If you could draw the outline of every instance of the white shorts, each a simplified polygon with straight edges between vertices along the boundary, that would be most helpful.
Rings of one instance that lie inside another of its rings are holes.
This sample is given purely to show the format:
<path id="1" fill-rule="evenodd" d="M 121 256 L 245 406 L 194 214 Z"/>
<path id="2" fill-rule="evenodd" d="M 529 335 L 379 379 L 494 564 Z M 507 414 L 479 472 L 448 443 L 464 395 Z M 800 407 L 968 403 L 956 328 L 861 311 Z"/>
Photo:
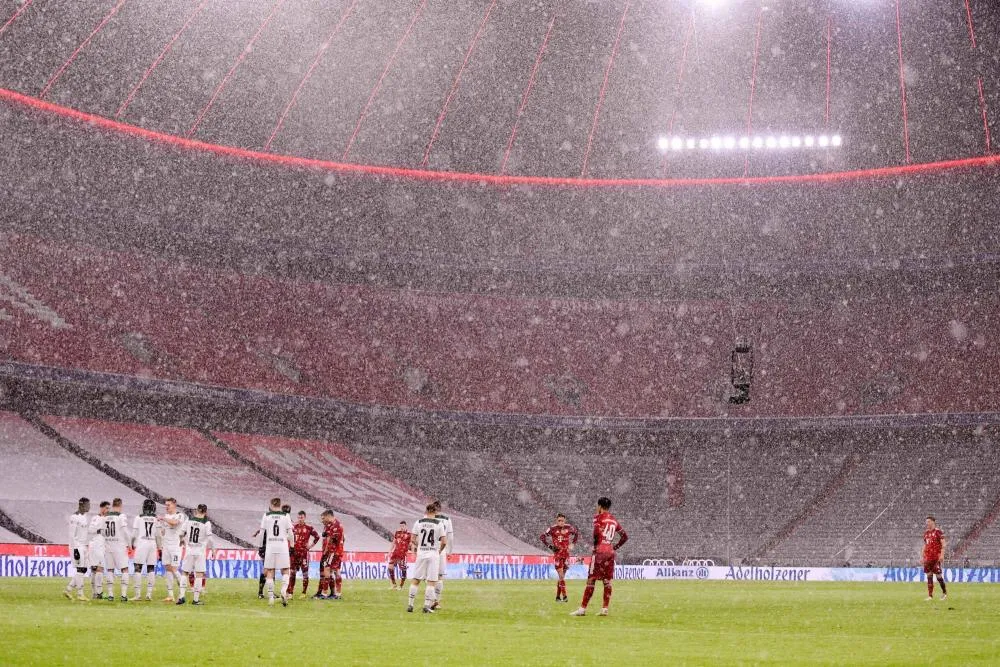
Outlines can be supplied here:
<path id="1" fill-rule="evenodd" d="M 133 560 L 134 565 L 139 566 L 155 566 L 157 559 L 157 549 L 155 541 L 140 540 L 136 548 Z"/>
<path id="2" fill-rule="evenodd" d="M 183 561 L 183 572 L 188 573 L 194 572 L 203 573 L 206 571 L 206 563 L 207 561 L 205 552 L 199 553 L 195 553 L 187 552 Z"/>
<path id="3" fill-rule="evenodd" d="M 418 554 L 411 577 L 412 579 L 433 581 L 437 581 L 439 577 L 439 572 L 441 561 L 441 557 L 437 554 L 431 553 L 424 555 Z"/>
<path id="4" fill-rule="evenodd" d="M 89 551 L 89 562 L 91 567 L 99 567 L 103 569 L 105 565 L 105 556 L 106 552 L 104 546 L 91 545 Z"/>
<path id="5" fill-rule="evenodd" d="M 277 544 L 273 549 L 269 543 L 265 553 L 263 569 L 274 569 L 281 570 L 290 568 L 290 555 L 287 547 L 287 543 Z"/>
<path id="6" fill-rule="evenodd" d="M 162 545 L 162 562 L 164 567 L 171 566 L 176 568 L 180 566 L 181 562 L 181 547 L 178 545 Z"/>
<path id="7" fill-rule="evenodd" d="M 105 556 L 105 569 L 110 570 L 119 570 L 126 571 L 129 567 L 129 562 L 125 546 L 116 546 L 107 549 Z"/>
<path id="8" fill-rule="evenodd" d="M 88 546 L 78 546 L 70 547 L 70 556 L 72 560 L 73 568 L 80 569 L 85 569 L 89 568 L 89 561 Z"/>

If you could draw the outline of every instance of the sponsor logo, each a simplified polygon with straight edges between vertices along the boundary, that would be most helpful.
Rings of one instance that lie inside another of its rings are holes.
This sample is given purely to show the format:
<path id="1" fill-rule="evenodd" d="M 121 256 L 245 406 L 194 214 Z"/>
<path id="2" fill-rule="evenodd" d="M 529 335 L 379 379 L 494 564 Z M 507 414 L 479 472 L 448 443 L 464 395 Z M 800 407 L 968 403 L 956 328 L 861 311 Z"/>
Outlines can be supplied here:
<path id="1" fill-rule="evenodd" d="M 762 567 L 739 567 L 730 566 L 724 578 L 730 580 L 775 581 L 809 581 L 810 568 Z"/>

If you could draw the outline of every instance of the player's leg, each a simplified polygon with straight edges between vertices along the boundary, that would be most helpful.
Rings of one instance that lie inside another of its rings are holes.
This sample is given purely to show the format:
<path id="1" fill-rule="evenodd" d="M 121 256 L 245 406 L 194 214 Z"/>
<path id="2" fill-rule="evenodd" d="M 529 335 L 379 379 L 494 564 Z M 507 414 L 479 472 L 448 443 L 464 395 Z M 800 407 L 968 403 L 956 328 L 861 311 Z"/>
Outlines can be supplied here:
<path id="1" fill-rule="evenodd" d="M 434 583 L 435 597 L 434 601 L 432 605 L 432 609 L 437 609 L 440 605 L 441 596 L 443 591 L 443 586 L 447 561 L 447 555 L 445 552 L 441 552 L 439 558 L 438 575 Z"/>
<path id="2" fill-rule="evenodd" d="M 415 599 L 419 591 L 419 587 L 421 580 L 414 575 L 414 578 L 412 579 L 408 594 L 408 602 L 407 611 L 412 613 Z"/>
<path id="3" fill-rule="evenodd" d="M 591 560 L 588 576 L 580 608 L 571 614 L 579 617 L 585 615 L 586 609 L 594 592 L 596 577 L 595 570 L 597 557 L 595 553 Z"/>
<path id="4" fill-rule="evenodd" d="M 334 599 L 340 599 L 342 596 L 342 587 L 341 564 L 338 560 L 333 570 Z"/>
<path id="5" fill-rule="evenodd" d="M 92 566 L 91 571 L 91 581 L 92 599 L 100 599 L 103 595 L 103 591 L 104 577 L 103 568 L 96 566 Z"/>
<path id="6" fill-rule="evenodd" d="M 146 591 L 146 601 L 152 601 L 155 585 L 156 574 L 155 567 L 155 563 L 153 564 L 147 564 L 146 569 L 147 586 Z"/>
<path id="7" fill-rule="evenodd" d="M 289 572 L 290 568 L 288 566 L 281 568 L 281 572 L 283 580 L 283 583 L 281 595 L 281 601 L 283 606 L 287 606 L 288 599 L 291 597 L 291 588 L 288 584 L 290 576 Z"/>
<path id="8" fill-rule="evenodd" d="M 925 573 L 928 596 L 925 600 L 932 600 L 934 591 L 934 572 L 933 563 L 929 562 L 924 562 L 924 573 Z"/>
<path id="9" fill-rule="evenodd" d="M 182 566 L 178 571 L 179 594 L 177 604 L 182 605 L 186 603 L 186 597 L 188 581 L 188 575 L 193 575 L 194 571 L 194 557 L 189 551 L 184 559 Z M 193 588 L 193 576 L 191 582 Z"/>
<path id="10" fill-rule="evenodd" d="M 193 605 L 201 605 L 200 597 L 203 587 L 205 576 L 205 572 L 195 572 L 195 575 L 193 589 Z"/>
<path id="11" fill-rule="evenodd" d="M 611 577 L 602 578 L 603 588 L 603 601 L 601 615 L 607 615 L 609 604 L 612 596 L 613 588 L 612 583 L 613 579 Z"/>
<path id="12" fill-rule="evenodd" d="M 286 583 L 287 587 L 291 594 L 293 594 L 298 571 L 300 564 L 297 556 L 293 555 L 290 561 L 290 574 Z"/>
<path id="13" fill-rule="evenodd" d="M 265 589 L 268 603 L 272 605 L 274 604 L 274 569 L 270 568 L 264 568 L 263 575 L 265 579 Z"/>
<path id="14" fill-rule="evenodd" d="M 407 611 L 412 613 L 415 599 L 417 595 L 421 581 L 427 577 L 428 562 L 432 559 L 418 557 L 416 561 L 413 573 L 413 577 L 408 595 L 408 604 Z"/>
<path id="15" fill-rule="evenodd" d="M 943 575 L 941 560 L 937 560 L 935 564 L 934 573 L 941 588 L 942 594 L 941 600 L 945 600 L 947 597 L 947 589 L 945 581 Z"/>
<path id="16" fill-rule="evenodd" d="M 307 592 L 310 580 L 309 575 L 309 560 L 307 555 L 302 561 L 300 565 L 302 576 L 302 589 L 301 598 L 304 599 L 307 597 Z"/>
<path id="17" fill-rule="evenodd" d="M 391 584 L 391 590 L 395 590 L 397 585 L 396 582 L 396 561 L 390 559 L 388 562 L 387 573 L 389 579 Z"/>

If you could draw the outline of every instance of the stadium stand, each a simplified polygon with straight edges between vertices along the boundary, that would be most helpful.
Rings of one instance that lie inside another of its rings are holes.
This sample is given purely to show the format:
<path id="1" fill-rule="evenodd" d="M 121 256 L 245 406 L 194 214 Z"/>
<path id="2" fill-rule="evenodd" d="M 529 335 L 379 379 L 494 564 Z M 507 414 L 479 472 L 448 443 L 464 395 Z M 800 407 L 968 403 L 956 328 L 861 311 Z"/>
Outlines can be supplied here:
<path id="1" fill-rule="evenodd" d="M 0 527 L 0 544 L 7 544 L 24 543 L 27 541 L 20 536 Z"/>
<path id="2" fill-rule="evenodd" d="M 76 510 L 78 497 L 85 496 L 91 498 L 95 507 L 101 500 L 121 497 L 129 514 L 137 513 L 143 498 L 132 490 L 72 455 L 14 413 L 0 411 L 0 448 L 3 464 L 0 468 L 0 508 L 20 525 L 52 542 L 65 544 L 67 532 L 67 516 Z"/>
<path id="3" fill-rule="evenodd" d="M 400 520 L 410 523 L 422 514 L 429 495 L 405 484 L 359 458 L 340 445 L 326 442 L 233 433 L 218 433 L 218 438 L 254 463 L 273 471 L 290 486 L 294 486 L 330 503 L 337 510 L 369 517 L 387 531 L 395 531 Z M 495 524 L 448 509 L 456 527 L 456 549 L 463 553 L 533 553 L 539 550 L 505 533 Z M 443 488 L 440 497 L 448 500 L 457 496 L 449 483 Z M 416 457 L 397 455 L 408 465 L 413 465 Z M 450 481 L 441 470 L 437 476 Z"/>
<path id="4" fill-rule="evenodd" d="M 638 417 L 796 416 L 990 411 L 1000 403 L 999 362 L 987 343 L 992 324 L 1000 318 L 1000 295 L 928 294 L 904 303 L 875 294 L 829 304 L 813 300 L 760 302 L 742 316 L 756 325 L 757 375 L 749 404 L 733 409 L 723 399 L 733 325 L 729 304 L 722 300 L 632 301 L 527 298 L 419 292 L 242 275 L 155 258 L 11 234 L 0 247 L 5 285 L 22 304 L 0 322 L 4 355 L 23 362 L 340 399 L 356 403 L 471 412 Z"/>
<path id="5" fill-rule="evenodd" d="M 322 508 L 281 487 L 247 467 L 240 465 L 197 432 L 186 429 L 47 416 L 44 420 L 65 437 L 126 475 L 142 481 L 162 494 L 175 496 L 181 504 L 190 507 L 202 502 L 207 503 L 212 521 L 248 542 L 256 542 L 252 535 L 257 529 L 269 498 L 277 496 L 293 506 L 293 512 L 305 508 L 313 524 L 317 523 Z M 342 514 L 349 549 L 367 551 L 384 550 L 388 542 L 352 516 Z"/>

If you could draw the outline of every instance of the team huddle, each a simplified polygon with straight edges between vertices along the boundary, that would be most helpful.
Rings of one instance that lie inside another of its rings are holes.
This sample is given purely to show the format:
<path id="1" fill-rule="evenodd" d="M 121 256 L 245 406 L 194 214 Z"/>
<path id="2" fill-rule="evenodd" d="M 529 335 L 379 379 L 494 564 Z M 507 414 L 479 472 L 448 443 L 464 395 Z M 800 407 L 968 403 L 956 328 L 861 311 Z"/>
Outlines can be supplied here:
<path id="1" fill-rule="evenodd" d="M 175 498 L 165 499 L 166 512 L 157 517 L 155 503 L 148 499 L 143 502 L 142 513 L 129 525 L 120 498 L 99 503 L 99 513 L 90 518 L 90 500 L 81 497 L 76 513 L 69 517 L 69 547 L 74 571 L 64 591 L 66 598 L 87 600 L 84 589 L 86 579 L 90 578 L 92 598 L 114 600 L 114 586 L 117 578 L 120 583 L 120 600 L 126 601 L 152 600 L 155 581 L 155 569 L 158 559 L 164 564 L 168 602 L 174 602 L 174 581 L 178 586 L 178 604 L 185 604 L 189 578 L 181 576 L 182 571 L 190 574 L 194 605 L 201 605 L 200 597 L 205 579 L 206 566 L 213 548 L 212 524 L 207 518 L 207 506 L 203 504 L 197 507 L 191 518 L 178 511 Z M 133 597 L 128 596 L 130 555 L 133 562 L 135 579 Z M 142 595 L 144 575 L 146 585 L 144 599 Z M 105 583 L 108 591 L 104 597 Z"/>

